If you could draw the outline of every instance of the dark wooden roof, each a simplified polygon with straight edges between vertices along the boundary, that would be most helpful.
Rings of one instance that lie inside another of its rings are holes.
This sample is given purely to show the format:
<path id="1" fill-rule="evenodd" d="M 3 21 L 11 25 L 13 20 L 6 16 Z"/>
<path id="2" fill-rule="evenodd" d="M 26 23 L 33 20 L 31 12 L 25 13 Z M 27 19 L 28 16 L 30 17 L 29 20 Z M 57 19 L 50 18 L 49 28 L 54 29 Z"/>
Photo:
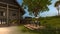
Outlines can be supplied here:
<path id="1" fill-rule="evenodd" d="M 20 11 L 23 15 L 25 13 L 24 10 L 25 9 L 21 9 L 23 8 L 15 1 L 17 0 L 0 0 L 0 2 L 3 2 L 9 4 L 15 5 L 19 7 L 20 7 Z"/>
<path id="2" fill-rule="evenodd" d="M 0 0 L 0 2 L 4 2 L 7 3 L 16 5 L 16 3 L 17 5 L 16 0 Z"/>

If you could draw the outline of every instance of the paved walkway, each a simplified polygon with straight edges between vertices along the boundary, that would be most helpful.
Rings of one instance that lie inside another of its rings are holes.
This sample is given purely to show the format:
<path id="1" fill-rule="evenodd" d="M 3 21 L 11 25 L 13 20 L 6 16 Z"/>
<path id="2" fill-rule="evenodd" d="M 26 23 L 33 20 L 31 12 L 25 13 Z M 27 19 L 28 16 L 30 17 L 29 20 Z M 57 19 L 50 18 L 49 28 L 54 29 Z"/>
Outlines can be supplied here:
<path id="1" fill-rule="evenodd" d="M 18 31 L 17 26 L 12 26 L 8 27 L 0 27 L 0 34 L 20 34 Z"/>

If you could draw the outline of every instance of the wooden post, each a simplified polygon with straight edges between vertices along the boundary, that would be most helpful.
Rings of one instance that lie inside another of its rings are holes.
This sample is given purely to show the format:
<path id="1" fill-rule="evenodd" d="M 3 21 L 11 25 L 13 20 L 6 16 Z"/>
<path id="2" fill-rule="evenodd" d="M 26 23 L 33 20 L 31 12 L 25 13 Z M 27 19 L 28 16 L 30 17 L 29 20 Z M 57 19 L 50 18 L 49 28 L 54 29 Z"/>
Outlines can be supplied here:
<path id="1" fill-rule="evenodd" d="M 20 7 L 19 10 L 19 16 L 18 14 L 19 18 L 19 20 L 18 18 L 19 22 L 18 24 L 20 24 Z"/>
<path id="2" fill-rule="evenodd" d="M 8 12 L 8 3 L 7 6 L 7 21 L 8 27 L 9 25 L 8 20 L 9 22 L 8 15 L 9 15 Z"/>

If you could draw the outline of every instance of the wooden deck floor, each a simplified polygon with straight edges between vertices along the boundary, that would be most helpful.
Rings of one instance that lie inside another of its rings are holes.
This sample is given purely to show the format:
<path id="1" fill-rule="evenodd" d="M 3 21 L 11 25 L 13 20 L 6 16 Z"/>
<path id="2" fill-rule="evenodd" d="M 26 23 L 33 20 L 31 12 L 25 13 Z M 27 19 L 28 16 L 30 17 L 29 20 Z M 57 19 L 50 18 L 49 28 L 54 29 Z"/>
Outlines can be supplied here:
<path id="1" fill-rule="evenodd" d="M 43 26 L 39 26 L 38 24 L 36 28 L 36 25 L 31 24 L 27 24 L 23 26 L 25 26 L 25 27 L 32 30 L 36 30 L 46 28 Z"/>

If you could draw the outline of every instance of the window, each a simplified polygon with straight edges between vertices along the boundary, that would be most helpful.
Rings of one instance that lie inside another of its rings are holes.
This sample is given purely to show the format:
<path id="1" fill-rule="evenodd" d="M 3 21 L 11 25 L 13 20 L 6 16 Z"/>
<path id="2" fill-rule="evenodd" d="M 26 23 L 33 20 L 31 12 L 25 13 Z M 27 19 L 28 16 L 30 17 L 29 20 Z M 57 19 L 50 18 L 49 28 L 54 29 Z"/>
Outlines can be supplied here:
<path id="1" fill-rule="evenodd" d="M 18 11 L 12 11 L 12 16 L 16 16 L 17 12 Z"/>
<path id="2" fill-rule="evenodd" d="M 3 16 L 3 12 L 0 12 L 0 16 Z"/>
<path id="3" fill-rule="evenodd" d="M 16 16 L 16 14 L 12 14 L 12 16 Z"/>
<path id="4" fill-rule="evenodd" d="M 17 10 L 9 9 L 10 13 L 10 16 L 17 16 Z"/>
<path id="5" fill-rule="evenodd" d="M 5 12 L 2 12 L 1 10 L 0 15 L 1 16 L 5 16 Z"/>

